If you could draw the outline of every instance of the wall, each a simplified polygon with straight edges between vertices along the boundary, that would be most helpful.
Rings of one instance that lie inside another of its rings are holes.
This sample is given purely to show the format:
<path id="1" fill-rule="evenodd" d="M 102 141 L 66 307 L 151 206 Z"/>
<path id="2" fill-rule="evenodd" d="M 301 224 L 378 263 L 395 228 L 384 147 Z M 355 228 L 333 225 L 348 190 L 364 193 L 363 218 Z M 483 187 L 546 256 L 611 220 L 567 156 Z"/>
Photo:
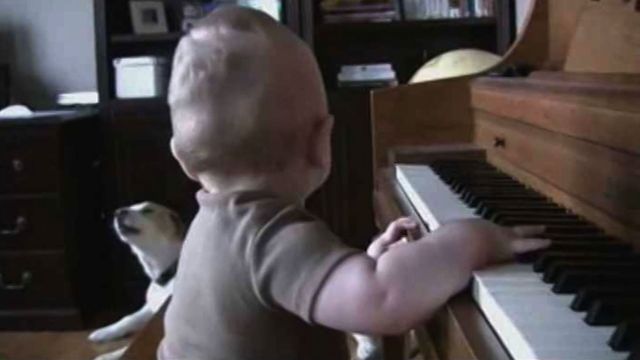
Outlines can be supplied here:
<path id="1" fill-rule="evenodd" d="M 57 93 L 96 90 L 96 71 L 93 8 L 93 0 L 0 0 L 0 62 L 7 62 L 11 64 L 12 92 L 17 101 L 39 109 L 54 106 Z"/>
<path id="2" fill-rule="evenodd" d="M 532 4 L 532 0 L 516 0 L 516 20 L 518 31 L 519 32 L 521 31 L 524 25 L 524 21 L 528 13 L 529 8 Z"/>

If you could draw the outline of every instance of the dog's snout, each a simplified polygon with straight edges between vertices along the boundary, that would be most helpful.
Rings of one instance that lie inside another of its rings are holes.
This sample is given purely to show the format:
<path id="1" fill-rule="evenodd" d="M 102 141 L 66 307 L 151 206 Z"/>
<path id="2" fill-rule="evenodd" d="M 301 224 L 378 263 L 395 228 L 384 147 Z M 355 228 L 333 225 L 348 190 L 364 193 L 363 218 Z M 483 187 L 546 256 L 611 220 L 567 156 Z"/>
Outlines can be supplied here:
<path id="1" fill-rule="evenodd" d="M 129 215 L 129 210 L 125 208 L 120 208 L 122 209 L 117 209 L 115 212 L 115 217 L 119 220 L 121 220 L 125 218 Z"/>

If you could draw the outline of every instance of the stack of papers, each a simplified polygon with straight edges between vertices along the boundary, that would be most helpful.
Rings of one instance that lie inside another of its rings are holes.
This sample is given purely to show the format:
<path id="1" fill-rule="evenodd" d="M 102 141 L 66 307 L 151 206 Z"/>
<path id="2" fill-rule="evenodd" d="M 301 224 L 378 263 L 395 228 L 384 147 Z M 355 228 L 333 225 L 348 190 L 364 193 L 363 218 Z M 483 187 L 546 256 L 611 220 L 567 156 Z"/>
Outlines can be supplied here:
<path id="1" fill-rule="evenodd" d="M 77 92 L 75 93 L 64 93 L 59 95 L 57 101 L 58 105 L 66 106 L 85 105 L 96 105 L 99 101 L 99 97 L 97 92 Z"/>
<path id="2" fill-rule="evenodd" d="M 383 64 L 370 64 L 348 65 L 342 66 L 339 74 L 338 75 L 338 85 L 341 87 L 379 87 L 394 86 L 398 84 L 395 72 L 390 64 L 385 63 Z"/>

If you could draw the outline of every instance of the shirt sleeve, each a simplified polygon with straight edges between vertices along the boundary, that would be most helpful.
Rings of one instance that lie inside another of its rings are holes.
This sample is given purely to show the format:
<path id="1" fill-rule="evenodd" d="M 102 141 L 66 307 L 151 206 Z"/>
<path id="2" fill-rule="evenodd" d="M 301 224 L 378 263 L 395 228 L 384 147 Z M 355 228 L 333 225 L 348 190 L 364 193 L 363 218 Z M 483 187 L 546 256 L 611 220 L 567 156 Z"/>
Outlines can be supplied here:
<path id="1" fill-rule="evenodd" d="M 328 276 L 344 259 L 361 251 L 344 245 L 324 224 L 293 205 L 282 210 L 257 233 L 249 249 L 248 260 L 254 289 L 261 302 L 270 308 L 282 308 L 297 315 L 308 323 L 313 323 L 312 314 L 316 298 Z"/>

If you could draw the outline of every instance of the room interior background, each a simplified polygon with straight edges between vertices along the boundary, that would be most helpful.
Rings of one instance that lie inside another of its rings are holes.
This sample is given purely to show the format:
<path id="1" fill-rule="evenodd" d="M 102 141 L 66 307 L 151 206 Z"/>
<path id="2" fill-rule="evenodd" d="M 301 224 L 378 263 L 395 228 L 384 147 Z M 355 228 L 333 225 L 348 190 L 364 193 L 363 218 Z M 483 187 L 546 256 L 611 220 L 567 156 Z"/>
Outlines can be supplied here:
<path id="1" fill-rule="evenodd" d="M 4 62 L 10 64 L 12 83 L 12 95 L 16 101 L 37 109 L 46 109 L 54 106 L 57 94 L 67 92 L 92 91 L 96 89 L 96 67 L 93 0 L 0 0 L 0 63 Z"/>

